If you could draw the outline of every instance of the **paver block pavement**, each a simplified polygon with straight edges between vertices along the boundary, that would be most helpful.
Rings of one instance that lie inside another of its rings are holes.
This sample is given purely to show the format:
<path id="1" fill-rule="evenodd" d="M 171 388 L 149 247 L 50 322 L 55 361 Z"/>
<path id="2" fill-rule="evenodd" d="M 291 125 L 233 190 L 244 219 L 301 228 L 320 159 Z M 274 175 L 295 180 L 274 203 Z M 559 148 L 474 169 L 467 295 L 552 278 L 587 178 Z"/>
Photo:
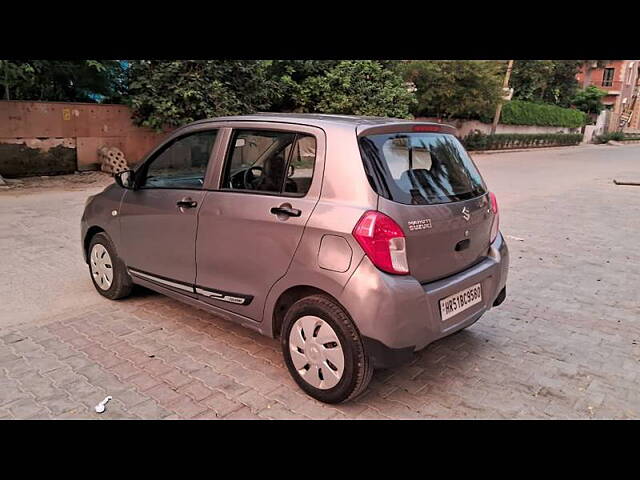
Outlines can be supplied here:
<path id="1" fill-rule="evenodd" d="M 613 185 L 607 178 L 617 172 L 640 174 L 639 147 L 620 147 L 603 157 L 600 149 L 579 148 L 561 153 L 538 151 L 487 156 L 476 160 L 500 203 L 502 228 L 512 253 L 507 300 L 470 328 L 428 346 L 405 366 L 377 371 L 368 391 L 361 398 L 343 405 L 324 405 L 305 395 L 290 378 L 279 353 L 279 342 L 212 315 L 143 289 L 137 289 L 130 298 L 114 303 L 100 297 L 91 285 L 76 242 L 76 231 L 86 191 L 37 193 L 16 197 L 0 192 L 10 211 L 0 211 L 0 222 L 10 226 L 0 241 L 0 257 L 7 274 L 0 277 L 0 290 L 25 284 L 25 291 L 13 291 L 24 307 L 19 312 L 12 297 L 0 306 L 0 419 L 17 418 L 247 419 L 528 418 L 640 418 L 640 305 L 636 288 L 640 283 L 640 218 L 630 214 L 630 206 L 637 204 L 637 190 Z M 40 283 L 57 286 L 64 309 L 47 296 L 45 310 L 29 302 L 30 288 L 42 298 L 49 294 L 30 283 L 37 276 Z M 103 414 L 96 414 L 93 407 L 107 395 L 114 396 Z M 64 211 L 73 221 L 50 222 Z M 29 227 L 16 220 L 16 213 L 29 220 Z M 45 230 L 50 232 L 43 240 L 36 233 Z M 22 323 L 9 321 L 19 315 Z"/>

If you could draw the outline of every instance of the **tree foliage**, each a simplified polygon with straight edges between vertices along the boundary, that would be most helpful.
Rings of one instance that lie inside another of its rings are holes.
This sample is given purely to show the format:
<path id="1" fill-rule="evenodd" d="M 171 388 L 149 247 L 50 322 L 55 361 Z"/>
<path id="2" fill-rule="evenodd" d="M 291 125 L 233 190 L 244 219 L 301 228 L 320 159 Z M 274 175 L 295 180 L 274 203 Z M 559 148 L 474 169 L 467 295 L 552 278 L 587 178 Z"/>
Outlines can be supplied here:
<path id="1" fill-rule="evenodd" d="M 0 83 L 2 87 L 2 94 L 5 99 L 16 100 L 51 101 L 96 102 L 120 102 L 125 91 L 124 74 L 124 68 L 120 61 L 112 60 L 101 61 L 97 60 L 0 60 Z"/>
<path id="2" fill-rule="evenodd" d="M 298 84 L 297 93 L 297 100 L 303 112 L 312 112 L 395 117 L 406 118 L 410 116 L 409 108 L 415 103 L 414 96 L 407 88 L 401 76 L 391 68 L 385 68 L 379 61 L 340 61 L 322 74 L 309 76 Z"/>
<path id="3" fill-rule="evenodd" d="M 323 77 L 341 62 L 337 60 L 276 60 L 271 64 L 270 72 L 279 85 L 279 98 L 273 103 L 272 108 L 275 111 L 291 112 L 296 111 L 300 112 L 304 111 L 305 96 L 303 92 L 303 84 L 313 78 Z"/>
<path id="4" fill-rule="evenodd" d="M 134 112 L 134 117 L 141 125 L 157 129 L 182 125 L 197 120 L 210 117 L 241 114 L 268 109 L 279 94 L 279 85 L 268 74 L 270 61 L 205 60 L 157 61 L 142 60 L 131 62 L 129 74 L 129 102 Z"/>
<path id="5" fill-rule="evenodd" d="M 602 98 L 607 95 L 607 92 L 592 85 L 585 89 L 578 91 L 572 100 L 572 104 L 578 109 L 588 114 L 593 114 L 598 115 L 604 107 L 602 103 Z"/>
<path id="6" fill-rule="evenodd" d="M 576 76 L 583 62 L 579 60 L 515 60 L 513 67 L 510 81 L 510 85 L 514 90 L 514 99 L 540 103 L 549 103 L 564 107 L 570 106 L 573 98 L 579 87 Z"/>
<path id="7" fill-rule="evenodd" d="M 416 61 L 400 62 L 399 69 L 407 82 L 412 82 L 416 89 L 417 104 L 413 112 L 417 116 L 435 116 L 439 118 L 453 118 L 478 119 L 489 122 L 501 97 L 502 77 L 503 71 L 499 62 L 491 61 L 482 61 L 462 60 L 460 61 Z"/>
<path id="8" fill-rule="evenodd" d="M 213 60 L 209 61 L 133 61 L 130 68 L 129 101 L 140 124 L 157 129 L 185 124 L 198 119 L 218 116 L 253 113 L 257 111 L 289 111 L 408 117 L 413 98 L 396 71 L 377 61 L 320 61 L 316 60 L 252 61 Z"/>

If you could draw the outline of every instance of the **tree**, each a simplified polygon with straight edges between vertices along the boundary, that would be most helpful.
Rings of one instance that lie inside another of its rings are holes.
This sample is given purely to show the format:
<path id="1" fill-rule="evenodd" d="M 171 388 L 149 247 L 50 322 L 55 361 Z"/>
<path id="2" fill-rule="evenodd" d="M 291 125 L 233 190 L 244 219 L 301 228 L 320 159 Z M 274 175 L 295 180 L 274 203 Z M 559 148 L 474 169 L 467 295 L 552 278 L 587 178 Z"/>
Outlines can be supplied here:
<path id="1" fill-rule="evenodd" d="M 542 103 L 550 103 L 567 108 L 579 87 L 576 76 L 583 61 L 569 60 L 516 60 L 514 64 L 510 83 L 514 91 L 514 99 Z"/>
<path id="2" fill-rule="evenodd" d="M 340 63 L 338 60 L 274 60 L 270 68 L 270 74 L 279 85 L 280 91 L 280 96 L 274 103 L 271 108 L 275 111 L 289 112 L 296 111 L 303 111 L 304 95 L 302 89 L 302 84 L 310 78 L 323 76 Z"/>
<path id="3" fill-rule="evenodd" d="M 20 100 L 95 102 L 99 101 L 120 102 L 124 93 L 124 68 L 120 61 L 114 60 L 72 60 L 68 61 L 50 60 L 1 60 L 0 65 L 0 82 L 3 86 L 5 99 Z"/>
<path id="4" fill-rule="evenodd" d="M 579 89 L 579 84 L 576 78 L 583 61 L 575 60 L 560 60 L 554 62 L 554 69 L 549 86 L 543 97 L 543 101 L 547 103 L 553 103 L 559 106 L 568 107 L 571 105 L 571 101 Z"/>
<path id="5" fill-rule="evenodd" d="M 408 117 L 413 97 L 396 71 L 377 61 L 338 61 L 300 60 L 272 61 L 217 61 L 132 61 L 129 76 L 129 102 L 134 112 L 134 117 L 139 124 L 156 129 L 176 126 L 207 117 L 253 113 L 257 111 L 289 111 Z"/>
<path id="6" fill-rule="evenodd" d="M 511 79 L 511 87 L 514 88 L 514 99 L 533 102 L 542 102 L 542 99 L 553 75 L 554 67 L 554 62 L 550 60 L 519 60 L 514 62 Z"/>
<path id="7" fill-rule="evenodd" d="M 572 100 L 573 105 L 578 109 L 590 115 L 596 116 L 601 112 L 604 107 L 602 103 L 602 98 L 608 93 L 592 85 L 578 92 Z"/>
<path id="8" fill-rule="evenodd" d="M 413 111 L 416 116 L 435 116 L 439 118 L 454 118 L 478 119 L 490 122 L 501 95 L 503 71 L 499 62 L 462 60 L 463 61 L 416 61 L 400 62 L 398 68 L 406 81 L 414 84 L 416 89 L 417 103 Z"/>
<path id="9" fill-rule="evenodd" d="M 261 110 L 268 110 L 281 95 L 281 85 L 271 76 L 271 61 L 202 60 L 158 61 L 142 60 L 131 62 L 129 77 L 129 95 L 128 102 L 134 111 L 134 119 L 141 125 L 156 129 L 179 126 L 197 120 L 210 117 L 251 113 Z"/>
<path id="10" fill-rule="evenodd" d="M 414 96 L 408 89 L 401 76 L 392 68 L 387 68 L 379 61 L 349 61 L 339 62 L 322 74 L 309 76 L 300 83 L 297 92 L 297 99 L 303 112 L 311 112 L 394 117 L 406 118 L 410 116 L 410 108 L 415 102 Z"/>

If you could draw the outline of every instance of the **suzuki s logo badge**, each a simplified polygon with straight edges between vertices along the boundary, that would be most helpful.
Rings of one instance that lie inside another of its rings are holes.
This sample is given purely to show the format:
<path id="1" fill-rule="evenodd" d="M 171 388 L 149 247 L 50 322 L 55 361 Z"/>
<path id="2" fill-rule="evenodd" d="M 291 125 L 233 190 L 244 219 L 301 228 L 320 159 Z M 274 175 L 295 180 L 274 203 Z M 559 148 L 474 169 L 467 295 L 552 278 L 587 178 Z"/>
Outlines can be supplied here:
<path id="1" fill-rule="evenodd" d="M 465 220 L 468 221 L 469 221 L 470 217 L 470 212 L 468 208 L 466 207 L 465 206 L 462 210 L 462 214 Z"/>

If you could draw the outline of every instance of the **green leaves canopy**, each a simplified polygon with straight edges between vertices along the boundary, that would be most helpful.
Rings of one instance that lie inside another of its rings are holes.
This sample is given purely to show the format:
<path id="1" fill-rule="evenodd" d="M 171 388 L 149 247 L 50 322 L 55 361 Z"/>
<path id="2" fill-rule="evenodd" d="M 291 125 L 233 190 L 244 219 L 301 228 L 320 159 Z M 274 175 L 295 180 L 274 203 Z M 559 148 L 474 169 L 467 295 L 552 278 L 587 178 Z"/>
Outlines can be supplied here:
<path id="1" fill-rule="evenodd" d="M 129 102 L 134 112 L 134 117 L 141 125 L 157 129 L 179 126 L 200 119 L 217 116 L 233 115 L 267 109 L 278 95 L 278 84 L 268 75 L 269 61 L 213 61 L 192 60 L 188 61 L 135 61 L 130 64 Z"/>
<path id="2" fill-rule="evenodd" d="M 501 97 L 502 80 L 504 71 L 500 62 L 490 61 L 473 61 L 469 60 L 449 61 L 416 61 L 400 62 L 399 69 L 407 82 L 412 82 L 416 88 L 417 104 L 412 113 L 418 116 L 435 116 L 439 118 L 453 118 L 478 119 L 485 121 L 491 121 L 497 105 Z"/>
<path id="3" fill-rule="evenodd" d="M 99 101 L 116 103 L 122 101 L 125 87 L 124 80 L 124 68 L 120 61 L 112 60 L 101 61 L 95 60 L 72 60 L 68 61 L 48 60 L 0 60 L 0 82 L 4 99 L 19 100 L 54 101 L 87 102 L 95 102 Z"/>
<path id="4" fill-rule="evenodd" d="M 579 60 L 515 60 L 509 85 L 514 89 L 514 99 L 540 103 L 547 103 L 565 107 L 569 107 L 573 98 L 579 87 L 576 76 L 583 62 Z"/>
<path id="5" fill-rule="evenodd" d="M 602 103 L 602 98 L 607 95 L 607 92 L 592 85 L 578 92 L 572 100 L 573 105 L 578 109 L 588 114 L 599 114 L 604 107 Z"/>
<path id="6" fill-rule="evenodd" d="M 305 60 L 279 61 L 238 61 L 217 60 L 213 61 L 141 61 L 131 62 L 129 100 L 139 124 L 158 129 L 185 124 L 195 120 L 209 117 L 251 113 L 258 111 L 293 111 L 407 117 L 413 97 L 396 71 L 377 61 L 327 61 Z"/>
<path id="7" fill-rule="evenodd" d="M 309 112 L 397 117 L 406 118 L 410 116 L 409 109 L 415 102 L 414 96 L 408 89 L 401 76 L 391 69 L 384 68 L 378 61 L 341 61 L 327 71 L 319 75 L 309 76 L 299 84 L 298 97 L 302 111 Z"/>

